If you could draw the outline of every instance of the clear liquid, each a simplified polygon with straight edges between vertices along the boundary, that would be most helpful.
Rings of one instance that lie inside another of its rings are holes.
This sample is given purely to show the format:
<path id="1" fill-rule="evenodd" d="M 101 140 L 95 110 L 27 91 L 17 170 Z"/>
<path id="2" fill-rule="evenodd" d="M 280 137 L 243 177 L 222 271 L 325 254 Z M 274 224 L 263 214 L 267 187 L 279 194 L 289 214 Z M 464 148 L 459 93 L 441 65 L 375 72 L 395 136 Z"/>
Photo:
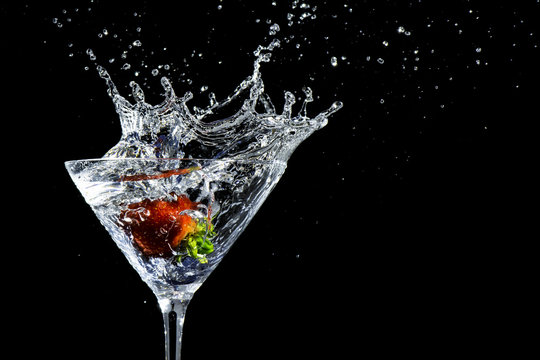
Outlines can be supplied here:
<path id="1" fill-rule="evenodd" d="M 192 96 L 190 92 L 181 97 L 176 95 L 168 79 L 163 76 L 161 83 L 165 91 L 165 100 L 156 106 L 145 103 L 144 92 L 138 84 L 131 82 L 135 105 L 121 96 L 107 71 L 98 65 L 98 73 L 107 82 L 109 94 L 113 101 L 120 119 L 122 134 L 120 141 L 105 154 L 102 160 L 91 160 L 67 165 L 72 177 L 83 195 L 128 260 L 158 297 L 178 297 L 178 293 L 194 292 L 220 261 L 233 243 L 244 229 L 284 172 L 287 161 L 298 145 L 315 131 L 325 126 L 329 116 L 343 106 L 338 102 L 314 117 L 307 116 L 307 104 L 313 100 L 312 89 L 304 88 L 305 98 L 294 114 L 295 95 L 286 91 L 284 106 L 279 112 L 265 93 L 260 70 L 261 64 L 270 60 L 271 51 L 280 44 L 276 39 L 270 45 L 256 49 L 253 71 L 228 97 L 219 102 L 212 93 L 207 108 L 189 108 L 188 103 Z M 122 228 L 120 216 L 129 206 L 144 200 L 169 200 L 177 195 L 185 196 L 203 206 L 189 214 L 195 219 L 209 219 L 215 216 L 216 237 L 213 252 L 208 255 L 208 261 L 203 264 L 187 257 L 178 262 L 175 257 L 145 256 L 136 245 L 132 234 Z M 187 174 L 160 177 L 169 170 L 197 168 Z M 134 177 L 139 181 L 125 181 L 126 177 Z"/>
<path id="2" fill-rule="evenodd" d="M 109 94 L 112 98 L 119 116 L 122 130 L 121 140 L 104 155 L 109 158 L 184 158 L 281 160 L 286 162 L 297 146 L 315 131 L 325 126 L 329 116 L 342 107 L 341 102 L 336 102 L 328 109 L 311 118 L 307 115 L 307 104 L 314 99 L 310 88 L 304 88 L 305 97 L 297 113 L 292 112 L 296 101 L 295 96 L 290 92 L 285 92 L 285 102 L 283 108 L 278 111 L 264 90 L 264 85 L 260 70 L 261 64 L 270 60 L 272 50 L 279 45 L 279 41 L 275 40 L 266 47 L 261 46 L 253 53 L 256 57 L 252 74 L 242 81 L 228 97 L 218 102 L 214 94 L 209 94 L 209 105 L 205 108 L 189 107 L 188 102 L 193 96 L 190 91 L 180 97 L 176 95 L 171 84 L 167 78 L 163 77 L 161 83 L 165 91 L 165 99 L 161 104 L 151 105 L 145 102 L 144 92 L 137 83 L 131 81 L 132 94 L 137 103 L 133 104 L 120 95 L 110 76 L 104 68 L 98 66 L 99 75 L 107 82 Z"/>
<path id="3" fill-rule="evenodd" d="M 68 162 L 66 166 L 78 188 L 112 238 L 131 264 L 158 297 L 176 297 L 180 293 L 194 292 L 203 281 L 210 274 L 245 228 L 276 184 L 285 170 L 286 164 L 280 161 L 204 160 L 138 159 L 96 159 L 82 161 Z M 217 234 L 212 240 L 214 251 L 208 255 L 208 262 L 202 263 L 188 256 L 178 261 L 175 253 L 171 256 L 146 256 L 136 244 L 130 232 L 125 230 L 122 223 L 122 213 L 130 205 L 146 199 L 174 200 L 180 194 L 199 204 L 196 210 L 189 211 L 189 215 L 194 219 L 206 219 L 211 217 Z M 139 181 L 121 181 L 124 176 L 134 174 L 148 174 L 165 170 L 189 167 L 196 165 L 198 169 L 187 174 Z"/>

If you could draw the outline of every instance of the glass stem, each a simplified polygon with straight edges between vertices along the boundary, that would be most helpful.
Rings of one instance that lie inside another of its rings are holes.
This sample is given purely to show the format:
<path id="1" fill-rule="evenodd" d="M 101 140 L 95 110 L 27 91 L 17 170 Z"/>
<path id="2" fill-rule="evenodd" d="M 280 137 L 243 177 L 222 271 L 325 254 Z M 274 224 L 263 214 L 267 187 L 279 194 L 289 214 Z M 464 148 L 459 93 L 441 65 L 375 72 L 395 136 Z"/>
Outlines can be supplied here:
<path id="1" fill-rule="evenodd" d="M 186 309 L 189 302 L 189 300 L 172 299 L 164 299 L 159 301 L 163 316 L 165 340 L 165 360 L 180 360 L 182 333 Z"/>

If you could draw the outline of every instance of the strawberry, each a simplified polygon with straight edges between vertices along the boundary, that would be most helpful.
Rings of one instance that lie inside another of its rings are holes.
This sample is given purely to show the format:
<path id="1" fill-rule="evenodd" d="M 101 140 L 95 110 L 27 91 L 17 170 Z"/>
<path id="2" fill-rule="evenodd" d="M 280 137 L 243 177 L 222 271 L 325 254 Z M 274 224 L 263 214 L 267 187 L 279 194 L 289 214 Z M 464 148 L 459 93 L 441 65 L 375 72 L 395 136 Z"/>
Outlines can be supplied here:
<path id="1" fill-rule="evenodd" d="M 176 200 L 151 200 L 145 199 L 139 202 L 128 205 L 126 210 L 122 211 L 120 215 L 120 222 L 124 230 L 129 234 L 131 234 L 134 242 L 145 255 L 165 257 L 171 256 L 176 249 L 180 246 L 181 241 L 196 230 L 197 223 L 190 215 L 181 212 L 188 210 L 196 210 L 198 203 L 190 201 L 188 197 L 184 195 L 176 196 Z"/>

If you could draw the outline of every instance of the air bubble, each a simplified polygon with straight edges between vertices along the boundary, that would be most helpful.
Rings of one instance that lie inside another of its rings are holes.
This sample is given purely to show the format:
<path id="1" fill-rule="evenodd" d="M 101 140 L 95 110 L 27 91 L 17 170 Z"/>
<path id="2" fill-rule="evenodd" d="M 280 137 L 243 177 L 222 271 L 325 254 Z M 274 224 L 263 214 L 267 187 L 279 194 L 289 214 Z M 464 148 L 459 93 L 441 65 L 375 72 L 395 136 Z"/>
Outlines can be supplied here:
<path id="1" fill-rule="evenodd" d="M 331 56 L 330 62 L 333 67 L 337 67 L 338 63 L 338 61 L 336 57 L 334 55 L 332 58 Z"/>

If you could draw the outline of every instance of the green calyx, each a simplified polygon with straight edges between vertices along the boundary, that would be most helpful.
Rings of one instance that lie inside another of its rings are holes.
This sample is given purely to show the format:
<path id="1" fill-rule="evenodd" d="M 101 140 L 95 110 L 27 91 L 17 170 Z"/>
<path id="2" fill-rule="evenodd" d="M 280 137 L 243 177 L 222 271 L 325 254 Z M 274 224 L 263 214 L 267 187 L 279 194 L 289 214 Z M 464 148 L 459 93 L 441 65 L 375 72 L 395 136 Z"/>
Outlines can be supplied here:
<path id="1" fill-rule="evenodd" d="M 195 228 L 195 231 L 186 236 L 186 238 L 182 240 L 177 258 L 178 263 L 186 256 L 196 259 L 203 264 L 208 262 L 206 255 L 212 253 L 214 250 L 214 246 L 211 240 L 213 238 L 217 235 L 211 222 L 204 220 L 199 220 Z"/>

